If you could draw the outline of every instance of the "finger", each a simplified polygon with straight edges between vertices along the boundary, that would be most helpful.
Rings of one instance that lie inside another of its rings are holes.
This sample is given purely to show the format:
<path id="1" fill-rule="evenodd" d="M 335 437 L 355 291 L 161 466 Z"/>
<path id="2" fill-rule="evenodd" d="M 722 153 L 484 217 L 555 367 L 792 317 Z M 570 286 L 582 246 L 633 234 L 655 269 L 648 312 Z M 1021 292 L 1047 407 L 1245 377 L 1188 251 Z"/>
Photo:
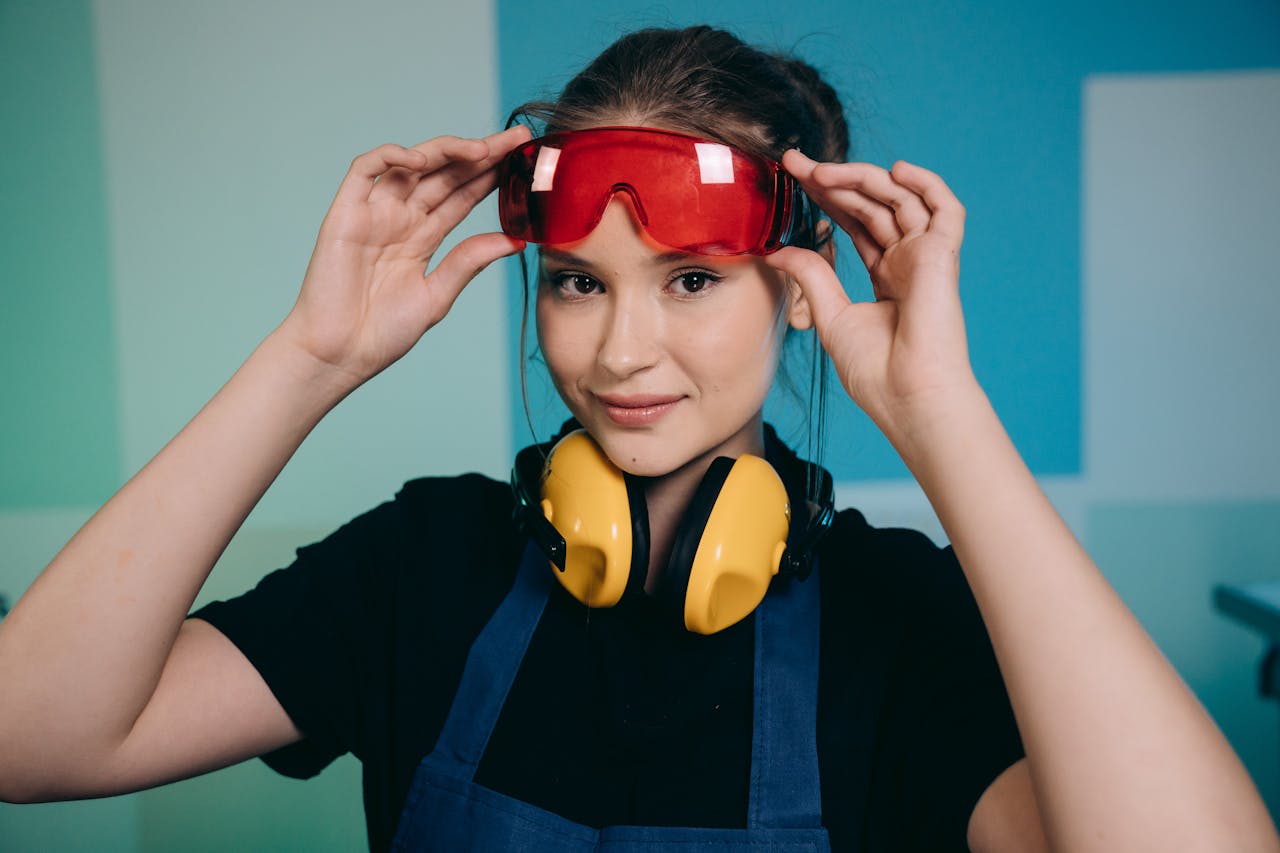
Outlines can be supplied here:
<path id="1" fill-rule="evenodd" d="M 478 160 L 491 155 L 495 148 L 501 149 L 501 156 L 530 137 L 529 129 L 521 124 L 479 138 L 462 138 L 454 136 L 440 136 L 417 144 L 412 148 L 428 153 L 434 149 L 453 155 L 455 159 L 463 159 Z"/>
<path id="2" fill-rule="evenodd" d="M 524 249 L 524 241 L 513 239 L 501 233 L 491 232 L 471 236 L 455 245 L 425 278 L 427 284 L 438 292 L 442 300 L 443 311 L 447 311 L 467 284 L 492 262 L 500 258 L 515 254 Z"/>
<path id="3" fill-rule="evenodd" d="M 374 179 L 374 183 L 367 197 L 370 202 L 375 202 L 380 199 L 389 199 L 402 200 L 408 197 L 422 177 L 421 171 L 398 167 L 393 167 Z"/>
<path id="4" fill-rule="evenodd" d="M 335 203 L 350 204 L 362 203 L 367 199 L 377 177 L 396 167 L 411 168 L 422 168 L 428 156 L 420 151 L 393 144 L 386 144 L 358 156 L 354 159 L 336 194 Z"/>
<path id="5" fill-rule="evenodd" d="M 850 188 L 835 188 L 815 191 L 815 201 L 847 232 L 851 234 L 859 228 L 863 229 L 882 247 L 886 248 L 902 239 L 903 232 L 898 223 L 893 209 L 859 190 Z"/>
<path id="6" fill-rule="evenodd" d="M 420 152 L 425 158 L 419 168 L 393 168 L 378 177 L 367 197 L 372 202 L 385 199 L 403 201 L 409 198 L 424 178 L 464 167 L 487 154 L 487 147 L 482 140 L 461 138 L 454 136 L 440 136 L 406 149 Z"/>
<path id="7" fill-rule="evenodd" d="M 883 248 L 900 240 L 903 234 L 893 207 L 860 189 L 866 169 L 877 169 L 869 164 L 851 164 L 819 163 L 792 149 L 784 154 L 783 165 L 801 184 L 810 197 L 847 232 L 853 232 L 852 221 L 861 222 L 868 232 Z"/>
<path id="8" fill-rule="evenodd" d="M 796 247 L 785 247 L 764 257 L 766 264 L 787 274 L 798 284 L 809 306 L 812 317 L 820 335 L 824 335 L 832 322 L 852 303 L 830 264 L 816 252 Z"/>
<path id="9" fill-rule="evenodd" d="M 931 218 L 930 211 L 921 195 L 914 189 L 899 182 L 891 171 L 869 164 L 856 164 L 865 167 L 853 173 L 854 186 L 865 194 L 891 207 L 895 212 L 896 220 L 904 235 L 909 232 L 923 230 L 929 226 Z"/>
<path id="10" fill-rule="evenodd" d="M 469 182 L 483 172 L 490 170 L 516 146 L 528 140 L 530 136 L 529 130 L 521 125 L 474 141 L 483 143 L 486 147 L 485 155 L 475 160 L 453 164 L 435 173 L 423 177 L 408 198 L 409 202 L 424 210 L 430 210 L 441 203 L 459 187 Z"/>
<path id="11" fill-rule="evenodd" d="M 458 187 L 446 198 L 441 201 L 429 214 L 429 220 L 433 229 L 442 234 L 454 229 L 475 207 L 484 198 L 496 187 L 496 174 L 492 169 L 474 177 L 469 181 Z"/>
<path id="12" fill-rule="evenodd" d="M 862 224 L 854 221 L 851 228 L 846 229 L 859 256 L 869 273 L 879 262 L 883 255 L 883 249 L 870 235 Z"/>
<path id="13" fill-rule="evenodd" d="M 943 234 L 954 239 L 958 245 L 963 239 L 966 212 L 964 207 L 940 176 L 925 168 L 903 161 L 893 164 L 892 175 L 897 182 L 917 193 L 931 212 L 929 230 Z"/>
<path id="14" fill-rule="evenodd" d="M 511 127 L 484 137 L 484 141 L 489 145 L 490 153 L 502 157 L 518 146 L 529 140 L 533 135 L 527 126 L 517 124 Z"/>
<path id="15" fill-rule="evenodd" d="M 384 196 L 405 200 L 425 177 L 447 171 L 452 171 L 485 157 L 488 152 L 487 140 L 466 138 L 445 135 L 417 144 L 409 149 L 421 151 L 427 158 L 426 164 L 420 170 L 393 169 L 378 178 L 370 198 Z"/>
<path id="16" fill-rule="evenodd" d="M 483 158 L 488 152 L 484 140 L 445 135 L 433 138 L 414 145 L 411 150 L 415 150 L 425 154 L 430 162 L 430 167 L 422 171 L 431 171 L 442 167 L 448 163 L 458 161 L 473 161 Z"/>
<path id="17" fill-rule="evenodd" d="M 781 163 L 786 170 L 801 183 L 809 183 L 811 174 L 819 163 L 798 150 L 793 148 L 784 152 Z"/>

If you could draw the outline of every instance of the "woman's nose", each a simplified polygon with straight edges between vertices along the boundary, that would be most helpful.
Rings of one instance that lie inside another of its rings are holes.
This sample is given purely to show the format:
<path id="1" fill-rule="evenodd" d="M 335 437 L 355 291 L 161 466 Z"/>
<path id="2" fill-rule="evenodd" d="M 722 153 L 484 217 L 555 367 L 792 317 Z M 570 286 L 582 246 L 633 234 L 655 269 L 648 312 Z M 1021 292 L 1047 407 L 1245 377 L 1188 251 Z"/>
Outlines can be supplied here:
<path id="1" fill-rule="evenodd" d="M 598 353 L 598 363 L 609 373 L 619 378 L 624 378 L 652 366 L 658 362 L 661 356 L 660 336 L 661 332 L 661 322 L 654 307 L 643 304 L 643 299 L 623 298 L 614 303 L 607 322 L 603 330 Z"/>

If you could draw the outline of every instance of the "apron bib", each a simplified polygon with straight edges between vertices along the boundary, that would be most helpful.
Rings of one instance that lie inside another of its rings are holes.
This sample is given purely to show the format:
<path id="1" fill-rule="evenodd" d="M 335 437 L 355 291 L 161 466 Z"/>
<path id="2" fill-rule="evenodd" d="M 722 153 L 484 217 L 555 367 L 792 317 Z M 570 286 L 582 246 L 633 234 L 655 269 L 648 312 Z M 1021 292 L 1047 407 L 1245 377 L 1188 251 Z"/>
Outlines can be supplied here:
<path id="1" fill-rule="evenodd" d="M 526 549 L 514 584 L 471 648 L 456 696 L 434 750 L 420 761 L 392 845 L 392 851 L 489 851 L 505 853 L 713 853 L 830 853 L 827 831 L 821 826 L 821 802 L 816 740 L 819 611 L 817 560 L 807 582 L 791 582 L 769 592 L 755 614 L 754 712 L 748 821 L 745 829 L 631 826 L 589 827 L 478 785 L 472 780 L 547 600 L 553 582 L 546 558 L 531 542 Z"/>

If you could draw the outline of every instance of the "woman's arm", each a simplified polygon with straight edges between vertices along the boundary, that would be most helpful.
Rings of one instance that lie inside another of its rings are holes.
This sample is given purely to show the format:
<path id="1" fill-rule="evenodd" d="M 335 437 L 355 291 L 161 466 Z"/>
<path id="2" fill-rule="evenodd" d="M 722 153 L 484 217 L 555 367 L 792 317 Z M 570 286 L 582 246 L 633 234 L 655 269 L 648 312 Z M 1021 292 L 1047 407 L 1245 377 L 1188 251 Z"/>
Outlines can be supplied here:
<path id="1" fill-rule="evenodd" d="M 867 164 L 817 164 L 792 151 L 784 162 L 833 219 L 849 233 L 873 280 L 877 302 L 851 304 L 826 259 L 795 248 L 780 250 L 770 262 L 796 279 L 846 390 L 889 438 L 925 491 L 950 538 L 988 629 L 1027 752 L 1026 772 L 1016 767 L 994 784 L 976 810 L 969 835 L 979 849 L 1026 849 L 1001 842 L 1005 829 L 990 821 L 1016 821 L 1032 808 L 1052 850 L 1193 850 L 1272 851 L 1280 849 L 1270 818 L 1245 770 L 1209 716 L 1117 596 L 1037 486 L 971 372 L 958 293 L 959 254 L 965 211 L 937 175 L 902 162 L 889 171 Z"/>
<path id="2" fill-rule="evenodd" d="M 443 137 L 412 148 L 385 146 L 355 159 L 325 220 L 296 306 L 219 392 L 171 442 L 88 521 L 47 567 L 0 626 L 0 799 L 22 801 L 105 795 L 202 772 L 295 740 L 300 735 L 246 659 L 210 625 L 183 619 L 212 567 L 237 529 L 312 428 L 350 391 L 404 354 L 449 309 L 459 292 L 486 264 L 521 247 L 501 234 L 481 234 L 461 242 L 424 278 L 424 271 L 443 238 L 494 187 L 493 165 L 528 133 L 515 128 L 480 141 Z"/>

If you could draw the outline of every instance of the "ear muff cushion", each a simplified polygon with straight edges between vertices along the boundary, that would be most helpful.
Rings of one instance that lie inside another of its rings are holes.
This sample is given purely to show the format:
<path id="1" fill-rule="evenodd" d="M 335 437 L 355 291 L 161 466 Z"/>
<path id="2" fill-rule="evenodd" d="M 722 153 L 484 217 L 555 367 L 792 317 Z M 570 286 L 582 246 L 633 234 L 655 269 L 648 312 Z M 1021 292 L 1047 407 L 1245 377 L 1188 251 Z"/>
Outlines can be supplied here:
<path id="1" fill-rule="evenodd" d="M 717 457 L 711 464 L 701 481 L 676 531 L 668 563 L 656 593 L 678 623 L 686 627 L 684 618 L 686 593 L 692 567 L 704 530 L 724 484 L 735 464 L 735 460 L 728 457 Z"/>
<path id="2" fill-rule="evenodd" d="M 692 631 L 705 634 L 714 633 L 736 623 L 753 611 L 764 597 L 785 553 L 791 518 L 791 509 L 785 487 L 776 471 L 764 459 L 745 454 L 734 463 L 719 491 L 701 534 L 696 553 L 690 565 L 683 612 L 685 626 Z"/>
<path id="3" fill-rule="evenodd" d="M 551 452 L 541 479 L 540 506 L 542 513 L 566 541 L 565 571 L 556 572 L 557 579 L 575 598 L 591 607 L 614 606 L 631 585 L 636 555 L 632 535 L 636 523 L 619 525 L 618 519 L 632 518 L 630 494 L 637 490 L 608 459 L 596 443 L 582 430 L 562 439 Z M 641 560 L 647 567 L 647 513 L 641 516 L 645 542 L 639 543 L 646 554 Z"/>

